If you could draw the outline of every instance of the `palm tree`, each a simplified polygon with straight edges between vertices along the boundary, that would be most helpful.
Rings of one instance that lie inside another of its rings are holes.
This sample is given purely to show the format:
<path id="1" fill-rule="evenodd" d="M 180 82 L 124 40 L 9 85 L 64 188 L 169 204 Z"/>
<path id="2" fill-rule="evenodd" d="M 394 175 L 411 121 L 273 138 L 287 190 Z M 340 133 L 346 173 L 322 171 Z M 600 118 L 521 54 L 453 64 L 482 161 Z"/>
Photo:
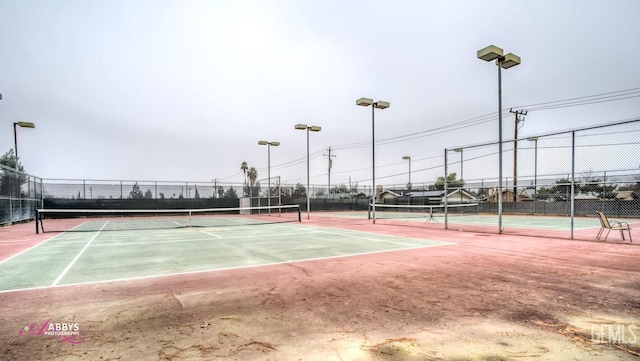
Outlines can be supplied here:
<path id="1" fill-rule="evenodd" d="M 245 161 L 244 160 L 241 164 L 241 168 L 239 168 L 243 171 L 244 175 L 244 180 L 243 193 L 246 197 L 247 181 L 247 172 L 249 168 L 247 162 Z"/>
<path id="2" fill-rule="evenodd" d="M 249 182 L 250 182 L 251 187 L 253 187 L 258 177 L 258 173 L 255 167 L 251 167 L 248 171 Z M 251 194 L 250 195 L 251 197 Z"/>

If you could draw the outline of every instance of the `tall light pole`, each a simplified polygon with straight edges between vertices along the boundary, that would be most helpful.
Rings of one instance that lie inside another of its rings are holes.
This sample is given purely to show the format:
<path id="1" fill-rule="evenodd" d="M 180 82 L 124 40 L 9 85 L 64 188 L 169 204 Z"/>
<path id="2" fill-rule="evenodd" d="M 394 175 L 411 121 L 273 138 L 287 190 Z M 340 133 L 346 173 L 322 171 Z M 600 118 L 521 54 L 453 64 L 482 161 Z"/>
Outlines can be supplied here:
<path id="1" fill-rule="evenodd" d="M 535 149 L 534 158 L 534 216 L 537 212 L 536 213 L 537 197 L 537 159 L 538 153 L 537 155 L 538 145 L 538 137 L 531 137 L 526 139 L 529 141 L 534 141 L 534 151 Z"/>
<path id="2" fill-rule="evenodd" d="M 410 193 L 412 186 L 411 181 L 411 157 L 406 155 L 401 158 L 404 160 L 408 160 L 409 167 L 409 171 L 407 187 Z M 410 194 L 408 196 L 408 205 L 410 205 L 410 200 L 411 202 L 410 195 Z"/>
<path id="3" fill-rule="evenodd" d="M 460 196 L 461 204 L 463 203 L 463 194 L 462 192 L 464 184 L 463 167 L 463 148 L 457 148 L 452 150 L 455 152 L 459 152 L 460 154 L 460 165 L 461 163 L 460 175 L 461 187 L 459 191 L 460 192 Z"/>
<path id="4" fill-rule="evenodd" d="M 373 214 L 373 222 L 375 225 L 375 208 L 377 192 L 376 188 L 375 179 L 375 109 L 385 109 L 389 107 L 391 103 L 384 101 L 379 101 L 375 102 L 369 98 L 360 98 L 356 100 L 356 105 L 363 106 L 372 106 L 372 168 L 373 198 L 372 206 Z"/>
<path id="5" fill-rule="evenodd" d="M 13 123 L 14 131 L 14 146 L 16 161 L 16 170 L 18 167 L 18 157 L 17 138 L 17 132 L 16 130 L 17 126 L 25 128 L 35 128 L 35 124 L 31 122 L 18 121 Z"/>
<path id="6" fill-rule="evenodd" d="M 502 146 L 502 100 L 501 77 L 501 68 L 507 69 L 520 64 L 521 58 L 511 53 L 503 55 L 503 49 L 492 45 L 489 46 L 477 51 L 477 57 L 482 60 L 489 62 L 494 60 L 498 68 L 498 96 L 499 140 L 499 171 L 498 194 L 498 212 L 499 234 L 503 232 L 502 225 L 502 196 L 503 198 L 502 189 Z"/>
<path id="7" fill-rule="evenodd" d="M 271 204 L 270 200 L 271 196 L 270 185 L 270 147 L 273 146 L 279 146 L 281 142 L 273 141 L 270 142 L 266 141 L 258 141 L 258 145 L 267 145 L 268 151 L 268 183 L 267 187 L 268 191 L 268 213 L 271 214 L 271 207 L 270 209 Z"/>
<path id="8" fill-rule="evenodd" d="M 307 219 L 310 219 L 310 177 L 309 156 L 309 131 L 317 132 L 321 131 L 321 126 L 308 126 L 305 124 L 297 124 L 293 127 L 298 130 L 306 130 L 307 136 L 307 187 L 306 191 L 307 199 Z"/>

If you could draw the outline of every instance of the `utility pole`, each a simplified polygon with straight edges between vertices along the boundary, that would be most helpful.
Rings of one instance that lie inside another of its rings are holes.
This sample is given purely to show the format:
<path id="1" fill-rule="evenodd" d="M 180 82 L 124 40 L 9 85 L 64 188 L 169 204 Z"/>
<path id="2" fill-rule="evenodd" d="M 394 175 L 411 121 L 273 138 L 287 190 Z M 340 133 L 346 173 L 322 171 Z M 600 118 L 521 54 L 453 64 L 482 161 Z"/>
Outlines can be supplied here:
<path id="1" fill-rule="evenodd" d="M 509 112 L 515 114 L 514 138 L 514 152 L 513 175 L 513 211 L 516 212 L 517 190 L 517 151 L 518 131 L 519 127 L 518 126 L 520 122 L 524 123 L 524 117 L 529 112 L 524 110 L 517 111 L 513 111 L 513 109 L 510 109 Z"/>
<path id="2" fill-rule="evenodd" d="M 328 154 L 323 154 L 323 156 L 327 156 L 328 158 L 328 189 L 327 196 L 331 195 L 330 194 L 330 184 L 331 184 L 330 180 L 330 176 L 332 165 L 332 157 L 336 157 L 336 155 L 332 155 L 331 152 L 331 147 L 329 147 L 328 150 Z"/>

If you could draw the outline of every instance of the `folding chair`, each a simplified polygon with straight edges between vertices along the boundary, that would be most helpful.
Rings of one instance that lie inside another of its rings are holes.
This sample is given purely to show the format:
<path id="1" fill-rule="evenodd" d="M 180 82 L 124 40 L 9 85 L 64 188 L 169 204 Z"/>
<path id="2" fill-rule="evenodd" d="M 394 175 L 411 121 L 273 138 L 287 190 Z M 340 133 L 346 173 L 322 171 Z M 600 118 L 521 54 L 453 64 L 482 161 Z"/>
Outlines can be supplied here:
<path id="1" fill-rule="evenodd" d="M 603 241 L 606 241 L 607 237 L 611 230 L 619 230 L 623 241 L 625 240 L 624 231 L 626 230 L 629 234 L 630 243 L 632 240 L 631 234 L 630 227 L 628 223 L 619 221 L 612 220 L 608 220 L 607 216 L 602 212 L 598 212 L 599 218 L 601 223 L 601 227 L 597 237 L 598 241 L 606 228 L 607 232 L 605 236 Z"/>

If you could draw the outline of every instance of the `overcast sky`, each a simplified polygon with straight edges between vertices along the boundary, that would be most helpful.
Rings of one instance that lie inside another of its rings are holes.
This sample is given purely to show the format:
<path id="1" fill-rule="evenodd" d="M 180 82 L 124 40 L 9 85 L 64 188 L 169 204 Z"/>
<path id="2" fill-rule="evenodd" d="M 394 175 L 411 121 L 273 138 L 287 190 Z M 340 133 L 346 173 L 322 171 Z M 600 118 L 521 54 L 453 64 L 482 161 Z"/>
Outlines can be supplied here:
<path id="1" fill-rule="evenodd" d="M 389 109 L 376 111 L 376 140 L 420 133 L 421 137 L 376 146 L 376 173 L 379 184 L 406 183 L 407 163 L 401 156 L 412 156 L 413 183 L 431 182 L 443 173 L 443 149 L 497 140 L 497 67 L 476 58 L 476 51 L 492 43 L 521 57 L 522 65 L 502 71 L 503 109 L 633 89 L 630 99 L 527 113 L 520 137 L 640 117 L 640 20 L 640 0 L 468 1 L 237 1 L 140 0 L 136 1 L 0 0 L 0 153 L 13 148 L 13 122 L 20 120 L 36 123 L 36 129 L 18 128 L 18 151 L 23 164 L 30 173 L 47 178 L 180 181 L 242 182 L 241 161 L 257 168 L 261 179 L 267 176 L 267 147 L 257 145 L 258 140 L 279 141 L 281 146 L 271 148 L 271 177 L 280 176 L 284 183 L 306 183 L 306 133 L 293 129 L 296 123 L 322 126 L 322 132 L 310 134 L 312 184 L 327 184 L 327 147 L 333 147 L 334 158 L 331 183 L 371 183 L 371 109 L 355 106 L 356 98 L 367 97 L 392 103 Z M 460 128 L 459 122 L 492 113 L 490 121 Z M 513 138 L 513 118 L 504 120 L 504 139 Z M 426 132 L 446 125 L 445 132 Z"/>

